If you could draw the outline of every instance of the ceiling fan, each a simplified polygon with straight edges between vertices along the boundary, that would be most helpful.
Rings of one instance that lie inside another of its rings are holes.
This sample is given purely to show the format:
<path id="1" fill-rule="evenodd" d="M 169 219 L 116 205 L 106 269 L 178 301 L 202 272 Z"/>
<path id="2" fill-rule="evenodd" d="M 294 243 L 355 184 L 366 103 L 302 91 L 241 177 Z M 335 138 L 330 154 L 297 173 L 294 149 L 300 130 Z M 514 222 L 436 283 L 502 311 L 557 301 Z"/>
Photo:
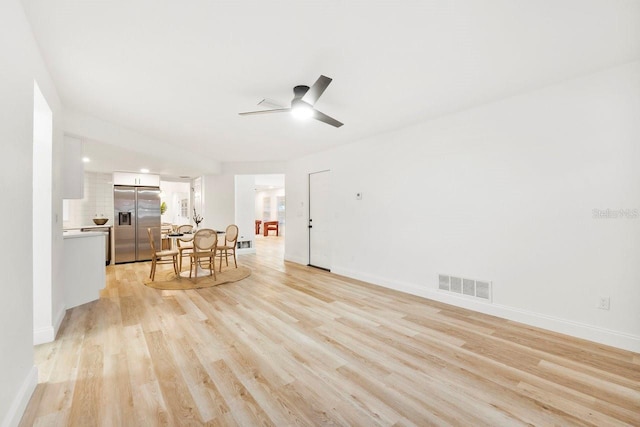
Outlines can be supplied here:
<path id="1" fill-rule="evenodd" d="M 321 75 L 311 87 L 304 85 L 299 85 L 294 87 L 294 97 L 291 102 L 291 107 L 287 108 L 269 99 L 264 99 L 258 104 L 267 107 L 272 107 L 272 109 L 239 113 L 239 115 L 252 115 L 259 114 L 288 112 L 298 118 L 312 118 L 336 127 L 341 127 L 343 123 L 315 109 L 314 106 L 317 101 L 331 82 L 331 78 Z"/>

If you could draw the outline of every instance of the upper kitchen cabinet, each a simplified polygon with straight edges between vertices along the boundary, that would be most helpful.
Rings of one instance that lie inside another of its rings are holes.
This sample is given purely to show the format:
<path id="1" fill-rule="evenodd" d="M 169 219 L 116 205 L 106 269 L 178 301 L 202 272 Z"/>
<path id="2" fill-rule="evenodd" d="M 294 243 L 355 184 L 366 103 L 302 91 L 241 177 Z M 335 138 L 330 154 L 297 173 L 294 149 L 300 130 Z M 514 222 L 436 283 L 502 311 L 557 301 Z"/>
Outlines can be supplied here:
<path id="1" fill-rule="evenodd" d="M 114 172 L 113 177 L 113 184 L 116 185 L 142 186 L 155 187 L 160 187 L 160 176 L 152 174 L 133 173 L 123 172 Z"/>
<path id="2" fill-rule="evenodd" d="M 78 138 L 72 137 L 65 135 L 63 143 L 63 199 L 82 199 L 84 196 L 84 166 L 82 160 L 82 141 Z"/>

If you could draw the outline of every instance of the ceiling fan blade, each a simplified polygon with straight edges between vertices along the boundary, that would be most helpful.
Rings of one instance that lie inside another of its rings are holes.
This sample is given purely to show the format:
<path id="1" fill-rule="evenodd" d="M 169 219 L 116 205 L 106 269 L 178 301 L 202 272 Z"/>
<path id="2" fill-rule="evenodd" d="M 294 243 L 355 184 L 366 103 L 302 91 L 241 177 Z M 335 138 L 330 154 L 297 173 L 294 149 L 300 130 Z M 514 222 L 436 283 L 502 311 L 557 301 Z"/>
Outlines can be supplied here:
<path id="1" fill-rule="evenodd" d="M 312 118 L 313 117 L 315 119 L 333 126 L 337 128 L 342 126 L 344 124 L 343 123 L 319 111 L 314 109 Z"/>
<path id="2" fill-rule="evenodd" d="M 321 75 L 313 85 L 309 89 L 302 98 L 303 101 L 313 106 L 326 89 L 332 80 L 331 78 Z"/>
<path id="3" fill-rule="evenodd" d="M 279 103 L 278 102 L 268 98 L 265 98 L 257 104 L 257 105 L 268 108 L 275 109 L 279 109 L 286 108 L 285 106 Z"/>
<path id="4" fill-rule="evenodd" d="M 240 115 L 254 115 L 258 114 L 275 113 L 285 112 L 289 112 L 292 110 L 289 108 L 281 108 L 279 109 L 264 110 L 248 112 L 237 113 Z"/>

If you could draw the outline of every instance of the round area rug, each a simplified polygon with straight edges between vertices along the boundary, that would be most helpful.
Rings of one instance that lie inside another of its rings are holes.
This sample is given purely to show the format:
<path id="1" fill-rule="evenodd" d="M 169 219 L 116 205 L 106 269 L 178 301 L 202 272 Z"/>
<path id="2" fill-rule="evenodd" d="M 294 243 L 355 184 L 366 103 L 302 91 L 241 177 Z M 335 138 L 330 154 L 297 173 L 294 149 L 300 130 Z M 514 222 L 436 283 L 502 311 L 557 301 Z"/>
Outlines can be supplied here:
<path id="1" fill-rule="evenodd" d="M 154 282 L 149 279 L 144 281 L 144 284 L 149 287 L 162 290 L 179 290 L 198 289 L 211 287 L 226 283 L 238 281 L 250 276 L 251 272 L 249 268 L 242 266 L 236 268 L 232 267 L 224 268 L 221 273 L 216 271 L 216 280 L 211 276 L 200 276 L 196 279 L 187 277 L 176 276 L 173 271 L 164 271 L 156 273 Z"/>

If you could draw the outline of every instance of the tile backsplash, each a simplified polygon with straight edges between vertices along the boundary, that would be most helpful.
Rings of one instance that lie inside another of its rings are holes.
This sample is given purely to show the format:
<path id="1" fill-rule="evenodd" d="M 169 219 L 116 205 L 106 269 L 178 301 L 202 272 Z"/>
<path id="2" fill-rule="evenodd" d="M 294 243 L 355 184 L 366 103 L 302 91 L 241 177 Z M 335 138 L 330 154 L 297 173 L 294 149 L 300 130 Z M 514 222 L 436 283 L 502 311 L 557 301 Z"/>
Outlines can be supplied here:
<path id="1" fill-rule="evenodd" d="M 66 211 L 64 216 L 63 227 L 68 228 L 79 227 L 91 225 L 95 225 L 92 220 L 98 215 L 109 219 L 106 225 L 113 225 L 114 206 L 113 201 L 113 187 L 112 174 L 106 173 L 85 172 L 84 177 L 84 199 L 71 199 L 65 200 L 65 207 Z"/>

